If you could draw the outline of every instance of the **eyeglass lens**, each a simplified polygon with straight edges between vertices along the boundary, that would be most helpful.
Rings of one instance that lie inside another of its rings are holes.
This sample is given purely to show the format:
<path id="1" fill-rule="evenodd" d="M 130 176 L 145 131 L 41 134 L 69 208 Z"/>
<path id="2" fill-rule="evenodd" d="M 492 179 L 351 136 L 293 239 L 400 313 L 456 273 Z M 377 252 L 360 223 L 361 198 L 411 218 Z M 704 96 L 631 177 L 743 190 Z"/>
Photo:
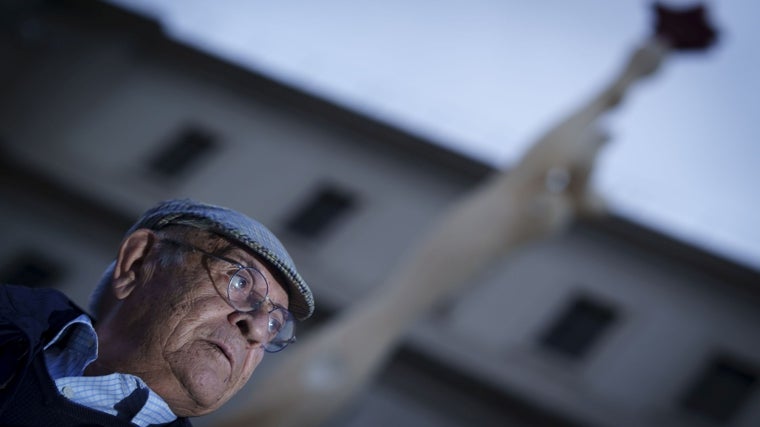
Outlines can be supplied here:
<path id="1" fill-rule="evenodd" d="M 248 312 L 259 310 L 267 302 L 268 290 L 268 284 L 263 275 L 257 269 L 242 267 L 230 279 L 228 289 L 228 297 L 231 304 L 237 311 Z M 272 304 L 270 308 L 266 307 L 268 314 L 268 339 L 264 347 L 269 352 L 279 351 L 293 341 L 295 322 L 290 313 L 283 308 Z"/>

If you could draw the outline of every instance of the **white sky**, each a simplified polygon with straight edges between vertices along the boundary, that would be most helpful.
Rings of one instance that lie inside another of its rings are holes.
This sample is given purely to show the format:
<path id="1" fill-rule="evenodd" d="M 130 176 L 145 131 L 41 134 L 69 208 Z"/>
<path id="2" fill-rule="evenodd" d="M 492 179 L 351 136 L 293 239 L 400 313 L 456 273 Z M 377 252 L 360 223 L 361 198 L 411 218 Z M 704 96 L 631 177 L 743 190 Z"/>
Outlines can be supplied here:
<path id="1" fill-rule="evenodd" d="M 111 0 L 159 18 L 171 35 L 200 48 L 431 139 L 490 165 L 507 166 L 545 129 L 593 93 L 616 72 L 633 47 L 650 32 L 652 17 L 649 1 L 639 0 L 435 0 L 319 0 L 264 1 L 258 0 Z M 657 75 L 638 86 L 605 124 L 613 138 L 600 159 L 594 182 L 618 214 L 753 267 L 760 268 L 760 227 L 753 211 L 760 206 L 760 145 L 757 140 L 760 128 L 760 78 L 756 77 L 760 63 L 760 2 L 749 0 L 707 1 L 713 21 L 721 31 L 718 45 L 705 54 L 682 54 L 669 60 Z M 690 4 L 688 0 L 670 0 L 673 5 Z"/>

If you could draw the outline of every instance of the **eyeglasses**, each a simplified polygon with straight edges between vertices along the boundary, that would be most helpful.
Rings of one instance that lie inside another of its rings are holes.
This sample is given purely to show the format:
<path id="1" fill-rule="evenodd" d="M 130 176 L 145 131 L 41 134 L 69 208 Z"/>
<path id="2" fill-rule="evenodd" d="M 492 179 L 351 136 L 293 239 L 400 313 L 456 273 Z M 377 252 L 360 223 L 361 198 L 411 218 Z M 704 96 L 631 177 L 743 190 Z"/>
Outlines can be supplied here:
<path id="1" fill-rule="evenodd" d="M 168 239 L 162 239 L 161 242 L 171 244 L 183 249 L 200 253 L 211 258 L 233 265 L 237 269 L 229 277 L 226 299 L 227 303 L 237 311 L 254 314 L 267 307 L 268 321 L 268 335 L 263 347 L 267 352 L 273 353 L 282 350 L 289 344 L 295 341 L 295 320 L 293 315 L 285 308 L 271 301 L 268 296 L 269 290 L 269 284 L 261 271 L 254 267 L 246 266 L 228 258 L 213 254 L 189 244 Z"/>

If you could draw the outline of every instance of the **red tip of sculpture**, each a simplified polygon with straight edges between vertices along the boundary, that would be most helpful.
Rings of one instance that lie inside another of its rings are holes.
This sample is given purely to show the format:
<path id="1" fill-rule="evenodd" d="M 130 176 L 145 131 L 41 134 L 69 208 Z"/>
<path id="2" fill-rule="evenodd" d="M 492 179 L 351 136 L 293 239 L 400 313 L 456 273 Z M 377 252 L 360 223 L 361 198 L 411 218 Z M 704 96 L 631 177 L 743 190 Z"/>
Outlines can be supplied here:
<path id="1" fill-rule="evenodd" d="M 656 16 L 655 31 L 656 35 L 668 41 L 672 49 L 680 50 L 699 50 L 706 49 L 716 41 L 718 31 L 708 22 L 706 8 L 701 4 L 690 8 L 682 9 L 669 8 L 657 2 L 655 6 Z"/>

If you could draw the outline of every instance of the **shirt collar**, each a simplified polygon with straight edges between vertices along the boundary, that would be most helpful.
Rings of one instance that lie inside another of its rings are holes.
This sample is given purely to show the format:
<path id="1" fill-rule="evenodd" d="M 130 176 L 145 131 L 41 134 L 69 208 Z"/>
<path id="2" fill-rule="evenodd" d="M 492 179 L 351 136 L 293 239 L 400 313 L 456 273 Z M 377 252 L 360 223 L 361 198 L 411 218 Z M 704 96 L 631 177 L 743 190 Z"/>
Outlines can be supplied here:
<path id="1" fill-rule="evenodd" d="M 85 368 L 98 357 L 98 342 L 96 332 L 89 317 L 83 314 L 67 323 L 44 348 L 44 355 L 50 376 L 55 381 L 58 391 L 70 400 L 90 408 L 128 419 L 133 423 L 143 427 L 152 424 L 159 424 L 171 422 L 177 418 L 163 399 L 151 390 L 143 380 L 133 375 L 118 373 L 102 376 L 83 376 Z"/>

